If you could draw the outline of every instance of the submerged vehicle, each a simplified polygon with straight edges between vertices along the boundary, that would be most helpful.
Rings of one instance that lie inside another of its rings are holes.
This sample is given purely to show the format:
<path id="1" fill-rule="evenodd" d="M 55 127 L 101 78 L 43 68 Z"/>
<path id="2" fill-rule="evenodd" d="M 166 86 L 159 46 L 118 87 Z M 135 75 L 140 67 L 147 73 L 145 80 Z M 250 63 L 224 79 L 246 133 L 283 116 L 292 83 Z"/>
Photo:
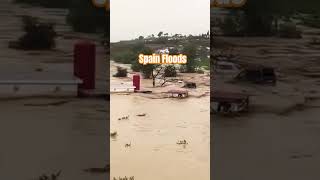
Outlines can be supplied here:
<path id="1" fill-rule="evenodd" d="M 243 93 L 239 93 L 222 91 L 214 91 L 212 96 L 211 97 L 211 109 L 213 113 L 225 113 L 223 114 L 233 113 L 248 112 L 249 108 L 249 95 Z"/>
<path id="2" fill-rule="evenodd" d="M 274 68 L 268 67 L 250 67 L 241 71 L 235 78 L 236 80 L 247 81 L 255 83 L 270 83 L 274 85 L 275 85 L 277 80 Z"/>

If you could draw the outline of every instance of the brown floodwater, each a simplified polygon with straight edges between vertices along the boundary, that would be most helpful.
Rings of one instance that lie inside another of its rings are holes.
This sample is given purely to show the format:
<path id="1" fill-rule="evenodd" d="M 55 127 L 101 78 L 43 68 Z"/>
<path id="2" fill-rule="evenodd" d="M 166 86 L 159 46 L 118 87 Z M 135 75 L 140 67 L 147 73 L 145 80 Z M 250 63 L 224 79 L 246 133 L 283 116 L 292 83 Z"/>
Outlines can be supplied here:
<path id="1" fill-rule="evenodd" d="M 202 180 L 208 180 L 210 177 L 210 117 L 209 106 L 210 100 L 208 96 L 200 98 L 174 99 L 153 99 L 142 97 L 137 94 L 125 95 L 111 94 L 110 125 L 111 131 L 116 131 L 118 135 L 115 137 L 111 137 L 110 146 L 111 144 L 111 170 L 110 175 L 111 179 L 114 177 L 134 176 L 137 180 L 193 180 L 197 179 Z M 186 145 L 177 145 L 178 140 L 185 140 L 189 143 Z M 129 119 L 117 120 L 124 116 L 129 116 Z M 136 116 L 145 112 L 146 116 Z M 125 147 L 126 144 L 131 144 L 131 147 Z"/>

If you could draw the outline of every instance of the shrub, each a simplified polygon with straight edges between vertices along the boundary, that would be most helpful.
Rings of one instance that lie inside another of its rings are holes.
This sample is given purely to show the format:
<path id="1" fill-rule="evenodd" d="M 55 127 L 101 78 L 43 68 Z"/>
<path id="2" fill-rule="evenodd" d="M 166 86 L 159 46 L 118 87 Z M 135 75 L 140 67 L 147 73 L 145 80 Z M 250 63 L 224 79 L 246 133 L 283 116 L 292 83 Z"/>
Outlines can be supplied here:
<path id="1" fill-rule="evenodd" d="M 164 72 L 164 76 L 167 77 L 176 77 L 177 75 L 176 67 L 173 65 L 169 65 L 165 67 Z"/>
<path id="2" fill-rule="evenodd" d="M 179 72 L 182 73 L 186 73 L 187 72 L 187 68 L 186 65 L 181 65 L 179 68 Z"/>
<path id="3" fill-rule="evenodd" d="M 149 64 L 147 65 L 142 65 L 141 67 L 141 71 L 145 79 L 149 79 L 152 78 L 153 72 L 157 65 Z"/>
<path id="4" fill-rule="evenodd" d="M 187 63 L 186 65 L 182 65 L 181 67 L 185 66 L 186 70 L 182 72 L 194 73 L 195 72 L 195 68 L 197 68 L 197 46 L 195 44 L 189 43 L 190 44 L 186 44 L 183 49 L 183 54 L 185 54 L 186 55 L 188 59 L 187 58 Z"/>
<path id="5" fill-rule="evenodd" d="M 302 33 L 301 31 L 297 29 L 296 24 L 290 22 L 286 22 L 286 23 L 280 25 L 279 32 L 278 32 L 280 37 L 287 38 L 300 38 L 302 37 Z"/>
<path id="6" fill-rule="evenodd" d="M 127 77 L 127 73 L 128 73 L 126 68 L 123 68 L 118 66 L 117 69 L 117 73 L 113 76 L 116 77 Z"/>
<path id="7" fill-rule="evenodd" d="M 55 47 L 55 38 L 57 34 L 56 33 L 54 29 L 54 24 L 50 23 L 40 23 L 37 18 L 32 17 L 28 16 L 23 16 L 23 21 L 25 34 L 21 37 L 15 42 L 11 42 L 9 43 L 9 47 L 14 48 L 28 50 L 35 50 L 50 49 L 54 47 Z"/>
<path id="8" fill-rule="evenodd" d="M 143 65 L 142 65 L 137 62 L 133 62 L 131 65 L 131 67 L 132 71 L 136 72 L 140 72 L 140 70 L 141 70 Z"/>

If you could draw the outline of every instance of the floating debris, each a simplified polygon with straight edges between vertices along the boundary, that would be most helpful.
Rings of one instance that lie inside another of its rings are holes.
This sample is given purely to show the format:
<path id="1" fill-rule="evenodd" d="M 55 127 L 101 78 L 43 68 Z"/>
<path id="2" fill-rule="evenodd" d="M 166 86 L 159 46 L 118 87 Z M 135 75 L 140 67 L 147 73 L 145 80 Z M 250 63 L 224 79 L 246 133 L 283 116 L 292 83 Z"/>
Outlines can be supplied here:
<path id="1" fill-rule="evenodd" d="M 188 144 L 186 140 L 180 140 L 176 143 L 179 145 L 184 145 Z"/>
<path id="2" fill-rule="evenodd" d="M 100 173 L 98 174 L 102 173 L 106 173 L 110 171 L 110 165 L 108 164 L 106 165 L 104 166 L 106 167 L 100 168 L 92 168 L 84 169 L 83 171 L 90 173 L 96 173 L 94 174 Z"/>
<path id="3" fill-rule="evenodd" d="M 49 177 L 49 175 L 44 174 L 40 176 L 39 176 L 38 180 L 58 180 L 58 178 L 61 174 L 61 170 L 56 173 L 52 173 Z"/>
<path id="4" fill-rule="evenodd" d="M 124 176 L 126 177 L 121 177 L 117 178 L 113 177 L 113 180 L 134 180 L 134 176 L 128 177 Z"/>
<path id="5" fill-rule="evenodd" d="M 113 131 L 115 132 L 111 132 L 110 135 L 112 137 L 116 137 L 118 135 L 117 132 L 118 131 Z"/>
<path id="6" fill-rule="evenodd" d="M 129 119 L 129 115 L 125 116 L 124 116 L 120 118 L 117 119 L 119 120 L 124 120 Z"/>
<path id="7" fill-rule="evenodd" d="M 128 144 L 129 143 L 125 144 L 125 146 L 126 148 L 131 147 L 131 142 Z"/>

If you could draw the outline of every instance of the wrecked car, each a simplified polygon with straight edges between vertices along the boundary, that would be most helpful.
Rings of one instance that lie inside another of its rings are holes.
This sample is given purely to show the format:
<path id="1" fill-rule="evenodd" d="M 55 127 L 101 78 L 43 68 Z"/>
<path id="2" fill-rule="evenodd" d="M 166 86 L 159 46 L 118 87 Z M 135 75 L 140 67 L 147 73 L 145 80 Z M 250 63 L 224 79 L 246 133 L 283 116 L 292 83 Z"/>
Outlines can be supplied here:
<path id="1" fill-rule="evenodd" d="M 223 114 L 233 113 L 248 112 L 249 108 L 249 95 L 241 93 L 228 92 L 224 91 L 214 91 L 212 96 L 211 97 L 211 111 L 214 113 L 225 113 Z"/>
<path id="2" fill-rule="evenodd" d="M 274 68 L 268 67 L 248 67 L 250 68 L 246 68 L 239 73 L 235 78 L 236 80 L 253 82 L 254 83 L 270 83 L 274 85 L 275 85 L 277 80 Z"/>

